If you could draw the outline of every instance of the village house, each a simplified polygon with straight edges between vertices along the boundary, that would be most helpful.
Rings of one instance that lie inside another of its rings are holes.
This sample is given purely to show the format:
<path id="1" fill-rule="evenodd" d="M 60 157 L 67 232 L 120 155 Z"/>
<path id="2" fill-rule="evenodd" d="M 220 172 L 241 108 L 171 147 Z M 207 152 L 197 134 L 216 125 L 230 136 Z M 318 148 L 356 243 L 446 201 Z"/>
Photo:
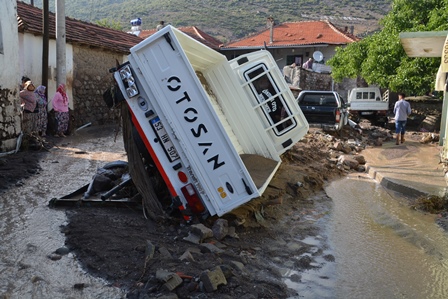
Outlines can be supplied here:
<path id="1" fill-rule="evenodd" d="M 72 126 L 77 127 L 90 122 L 94 124 L 102 124 L 117 121 L 118 112 L 109 109 L 105 104 L 102 98 L 103 92 L 112 85 L 113 79 L 107 70 L 116 65 L 116 61 L 123 62 L 131 47 L 139 43 L 142 39 L 134 35 L 66 17 L 66 74 L 67 80 L 66 84 L 71 101 L 72 117 Z M 40 81 L 42 49 L 42 10 L 22 2 L 17 2 L 17 11 L 18 17 L 20 70 L 22 75 L 26 75 L 36 82 Z M 53 95 L 56 88 L 56 63 L 55 14 L 49 13 L 49 33 L 50 37 L 49 56 L 49 79 L 48 93 L 50 99 Z"/>
<path id="2" fill-rule="evenodd" d="M 0 76 L 0 153 L 8 152 L 15 150 L 21 130 L 20 104 L 18 99 L 20 76 L 18 66 L 19 61 L 18 48 L 19 43 L 16 17 L 16 0 L 2 0 L 0 12 L 0 67 L 1 71 Z"/>
<path id="3" fill-rule="evenodd" d="M 232 41 L 222 46 L 221 51 L 230 59 L 249 52 L 267 48 L 271 53 L 277 62 L 280 69 L 287 65 L 294 63 L 301 65 L 316 52 L 322 53 L 322 63 L 333 57 L 337 48 L 361 40 L 349 32 L 348 28 L 341 30 L 327 20 L 315 21 L 287 22 L 275 25 L 273 19 L 268 19 L 268 28 L 260 32 L 236 41 Z"/>
<path id="4" fill-rule="evenodd" d="M 294 63 L 297 66 L 294 75 L 297 79 L 294 88 L 301 89 L 328 90 L 335 90 L 345 95 L 348 90 L 359 85 L 355 80 L 347 80 L 340 84 L 334 83 L 330 75 L 332 68 L 324 63 L 333 57 L 338 47 L 343 47 L 350 43 L 361 40 L 350 32 L 352 32 L 347 26 L 342 30 L 327 20 L 313 21 L 289 22 L 275 24 L 274 18 L 268 18 L 267 23 L 267 29 L 236 41 L 232 41 L 222 46 L 220 50 L 228 59 L 232 59 L 246 53 L 263 49 L 267 49 L 274 57 L 280 70 L 290 66 Z M 310 58 L 314 58 L 313 71 L 315 72 L 305 71 L 300 66 Z M 294 78 L 289 78 L 292 82 Z"/>

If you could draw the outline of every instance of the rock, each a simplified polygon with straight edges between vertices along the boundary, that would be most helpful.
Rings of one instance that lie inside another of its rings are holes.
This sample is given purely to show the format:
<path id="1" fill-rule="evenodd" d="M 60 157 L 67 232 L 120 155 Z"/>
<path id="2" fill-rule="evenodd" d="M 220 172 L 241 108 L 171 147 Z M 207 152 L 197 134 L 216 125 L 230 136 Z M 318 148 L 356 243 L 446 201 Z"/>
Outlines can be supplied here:
<path id="1" fill-rule="evenodd" d="M 335 142 L 331 148 L 334 149 L 338 151 L 342 151 L 343 147 L 343 144 L 340 142 L 336 142 L 336 144 Z"/>
<path id="2" fill-rule="evenodd" d="M 156 270 L 156 278 L 161 281 L 165 282 L 162 287 L 163 288 L 168 291 L 172 291 L 173 290 L 180 285 L 183 281 L 178 274 L 161 269 Z"/>
<path id="3" fill-rule="evenodd" d="M 57 254 L 62 255 L 66 255 L 70 252 L 68 248 L 64 246 L 59 248 L 54 252 Z"/>
<path id="4" fill-rule="evenodd" d="M 358 161 L 354 159 L 350 156 L 343 155 L 339 157 L 339 159 L 338 164 L 340 164 L 344 167 L 345 166 L 349 168 L 350 169 L 355 169 L 358 167 L 359 163 Z"/>
<path id="5" fill-rule="evenodd" d="M 200 237 L 200 242 L 201 242 L 206 239 L 209 238 L 213 237 L 213 231 L 209 228 L 202 224 L 196 224 L 191 226 L 191 232 L 196 235 Z"/>
<path id="6" fill-rule="evenodd" d="M 221 253 L 225 251 L 221 249 L 210 243 L 204 243 L 200 245 L 201 251 L 201 252 L 212 253 Z"/>
<path id="7" fill-rule="evenodd" d="M 59 254 L 53 253 L 49 255 L 48 254 L 48 258 L 53 261 L 59 260 L 63 257 Z"/>
<path id="8" fill-rule="evenodd" d="M 219 219 L 215 221 L 212 228 L 213 236 L 218 240 L 222 240 L 228 233 L 228 221 L 224 219 Z"/>
<path id="9" fill-rule="evenodd" d="M 219 268 L 220 266 L 222 273 L 223 271 L 224 276 L 226 279 L 226 280 L 230 278 L 234 275 L 232 271 L 234 269 L 231 266 L 227 265 L 220 265 Z"/>
<path id="10" fill-rule="evenodd" d="M 243 271 L 245 267 L 243 263 L 236 261 L 231 261 L 229 262 L 232 267 L 241 271 Z"/>
<path id="11" fill-rule="evenodd" d="M 357 161 L 358 161 L 358 163 L 362 165 L 366 164 L 366 161 L 364 156 L 362 155 L 355 155 L 351 157 L 353 158 L 353 159 Z"/>
<path id="12" fill-rule="evenodd" d="M 236 228 L 232 226 L 231 225 L 228 229 L 228 236 L 234 238 L 239 239 L 239 237 L 236 232 Z"/>
<path id="13" fill-rule="evenodd" d="M 227 281 L 219 265 L 211 270 L 208 270 L 204 272 L 200 275 L 200 280 L 202 281 L 204 288 L 206 292 L 211 292 L 216 291 L 219 285 L 226 285 Z"/>
<path id="14" fill-rule="evenodd" d="M 346 153 L 344 154 L 349 154 L 352 150 L 350 145 L 346 144 L 343 144 L 342 148 L 342 152 Z"/>
<path id="15" fill-rule="evenodd" d="M 355 169 L 359 172 L 366 172 L 366 167 L 364 165 L 360 165 Z"/>
<path id="16" fill-rule="evenodd" d="M 374 143 L 375 146 L 382 146 L 383 142 L 383 139 L 381 138 L 379 138 L 375 140 Z"/>
<path id="17" fill-rule="evenodd" d="M 191 232 L 190 232 L 188 236 L 183 238 L 183 240 L 190 242 L 194 244 L 199 244 L 201 243 L 201 239 L 200 236 L 197 235 Z"/>
<path id="18" fill-rule="evenodd" d="M 187 251 L 183 252 L 185 253 L 183 254 L 179 257 L 179 260 L 184 261 L 184 260 L 192 262 L 195 261 L 193 256 L 192 256 L 191 252 L 187 250 Z"/>
<path id="19" fill-rule="evenodd" d="M 153 258 L 155 251 L 155 245 L 152 244 L 151 241 L 147 240 L 146 242 L 145 255 L 145 259 L 146 261 Z"/>

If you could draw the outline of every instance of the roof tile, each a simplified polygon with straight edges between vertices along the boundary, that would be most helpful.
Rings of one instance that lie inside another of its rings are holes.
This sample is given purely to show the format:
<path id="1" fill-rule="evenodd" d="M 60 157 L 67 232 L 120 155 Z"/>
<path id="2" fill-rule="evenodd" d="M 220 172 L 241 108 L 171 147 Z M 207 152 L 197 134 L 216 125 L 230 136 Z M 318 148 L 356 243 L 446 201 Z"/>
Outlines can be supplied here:
<path id="1" fill-rule="evenodd" d="M 326 44 L 340 45 L 349 43 L 360 40 L 356 36 L 338 28 L 328 21 L 305 21 L 303 22 L 287 22 L 274 26 L 273 31 L 273 42 L 270 44 L 270 29 L 266 29 L 251 36 L 236 41 L 230 42 L 223 46 L 222 49 L 235 48 L 255 48 L 264 47 L 265 44 L 272 47 L 299 46 L 303 45 Z"/>
<path id="2" fill-rule="evenodd" d="M 180 27 L 176 29 L 178 29 L 196 40 L 211 48 L 215 50 L 219 50 L 221 45 L 223 44 L 221 41 L 209 35 L 201 30 L 195 26 L 190 26 L 186 27 Z M 156 32 L 156 29 L 153 29 L 149 30 L 142 30 L 139 36 L 140 37 L 144 39 L 150 36 Z"/>
<path id="3" fill-rule="evenodd" d="M 66 17 L 66 41 L 69 43 L 86 45 L 110 50 L 122 53 L 129 53 L 130 48 L 142 41 L 142 38 L 136 36 L 125 32 L 100 26 L 90 23 Z M 20 1 L 17 1 L 17 13 L 19 32 L 25 32 L 32 33 L 36 35 L 42 35 L 43 31 L 42 10 L 38 8 Z M 56 38 L 55 29 L 55 14 L 50 12 L 49 15 L 49 36 L 54 39 Z"/>

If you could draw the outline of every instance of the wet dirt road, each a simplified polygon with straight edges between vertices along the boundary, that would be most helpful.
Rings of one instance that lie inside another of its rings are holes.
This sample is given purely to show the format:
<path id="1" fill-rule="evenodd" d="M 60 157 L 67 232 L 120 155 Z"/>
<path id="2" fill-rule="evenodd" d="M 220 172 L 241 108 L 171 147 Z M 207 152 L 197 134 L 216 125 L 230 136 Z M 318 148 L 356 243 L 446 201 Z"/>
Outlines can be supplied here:
<path id="1" fill-rule="evenodd" d="M 302 280 L 299 289 L 300 298 L 448 298 L 448 241 L 446 233 L 434 221 L 435 216 L 412 210 L 406 200 L 398 194 L 389 192 L 371 179 L 344 179 L 332 182 L 326 189 L 326 193 L 333 199 L 333 206 L 328 216 L 322 224 L 323 232 L 328 242 L 328 252 L 335 256 L 335 262 L 325 264 L 321 269 L 306 271 L 302 275 Z"/>
<path id="2" fill-rule="evenodd" d="M 60 226 L 65 224 L 66 220 L 65 212 L 61 210 L 48 208 L 48 203 L 51 198 L 58 198 L 90 182 L 97 169 L 108 162 L 127 159 L 124 150 L 121 134 L 115 138 L 114 131 L 117 127 L 93 127 L 83 129 L 68 138 L 61 140 L 57 146 L 53 147 L 41 163 L 42 170 L 31 178 L 23 180 L 23 186 L 16 188 L 11 188 L 0 196 L 0 298 L 123 298 L 124 294 L 119 289 L 109 285 L 103 281 L 83 272 L 72 254 L 63 255 L 60 259 L 53 254 L 54 260 L 49 258 L 57 249 L 64 246 L 65 237 L 60 231 Z M 106 146 L 98 147 L 98 143 Z M 61 174 L 53 177 L 54 173 Z"/>

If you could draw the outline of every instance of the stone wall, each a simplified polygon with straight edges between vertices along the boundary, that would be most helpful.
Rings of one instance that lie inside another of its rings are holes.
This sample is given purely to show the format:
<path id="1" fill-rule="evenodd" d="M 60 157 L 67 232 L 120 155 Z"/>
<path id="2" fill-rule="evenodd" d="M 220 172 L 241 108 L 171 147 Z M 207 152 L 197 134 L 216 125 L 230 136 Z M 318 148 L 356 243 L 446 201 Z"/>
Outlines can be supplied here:
<path id="1" fill-rule="evenodd" d="M 330 73 L 319 73 L 299 68 L 298 67 L 299 81 L 299 85 L 300 89 L 305 90 L 325 90 L 327 91 L 334 90 L 340 94 L 344 99 L 347 99 L 348 91 L 356 87 L 364 87 L 368 86 L 365 81 L 359 78 L 355 79 L 347 78 L 339 83 L 334 82 Z"/>
<path id="2" fill-rule="evenodd" d="M 115 66 L 117 60 L 121 63 L 123 60 L 123 54 L 115 53 L 99 49 L 75 46 L 73 50 L 74 77 L 73 80 L 73 103 L 74 111 L 71 111 L 71 130 L 88 123 L 95 125 L 117 123 L 121 122 L 119 113 L 120 109 L 109 109 L 103 100 L 102 94 L 112 85 L 113 81 L 112 74 L 108 73 L 109 69 Z"/>
<path id="3" fill-rule="evenodd" d="M 16 148 L 17 139 L 21 131 L 20 101 L 18 91 L 18 83 L 17 88 L 13 90 L 7 89 L 1 89 L 2 87 L 0 85 L 0 129 L 0 152 L 9 151 Z"/>

